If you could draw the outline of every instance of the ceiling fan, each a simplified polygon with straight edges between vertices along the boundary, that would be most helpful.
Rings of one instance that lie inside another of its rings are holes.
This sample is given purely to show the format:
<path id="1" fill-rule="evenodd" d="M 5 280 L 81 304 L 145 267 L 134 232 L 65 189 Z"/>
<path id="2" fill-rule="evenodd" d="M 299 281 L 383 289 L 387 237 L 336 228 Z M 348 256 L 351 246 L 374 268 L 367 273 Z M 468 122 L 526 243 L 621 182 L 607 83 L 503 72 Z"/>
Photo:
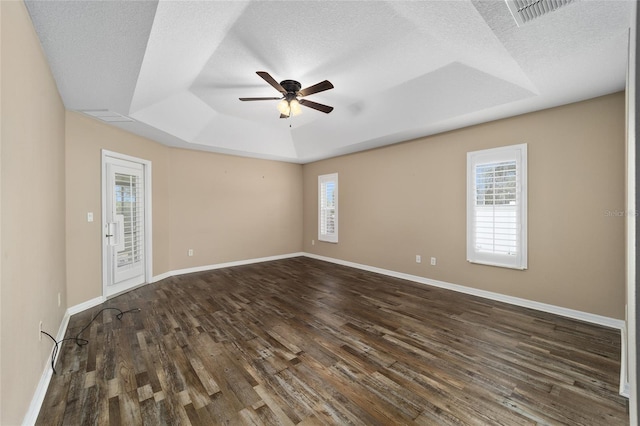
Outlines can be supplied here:
<path id="1" fill-rule="evenodd" d="M 305 99 L 298 99 L 306 96 L 328 90 L 335 87 L 329 81 L 325 80 L 321 82 L 303 89 L 301 89 L 301 85 L 298 81 L 292 80 L 284 80 L 279 83 L 268 73 L 264 71 L 255 72 L 268 83 L 283 95 L 280 97 L 265 97 L 239 98 L 240 101 L 280 100 L 281 101 L 278 105 L 278 109 L 281 113 L 280 118 L 287 118 L 292 115 L 296 115 L 301 112 L 300 105 L 301 105 L 329 114 L 333 109 L 333 107 L 318 103 Z"/>

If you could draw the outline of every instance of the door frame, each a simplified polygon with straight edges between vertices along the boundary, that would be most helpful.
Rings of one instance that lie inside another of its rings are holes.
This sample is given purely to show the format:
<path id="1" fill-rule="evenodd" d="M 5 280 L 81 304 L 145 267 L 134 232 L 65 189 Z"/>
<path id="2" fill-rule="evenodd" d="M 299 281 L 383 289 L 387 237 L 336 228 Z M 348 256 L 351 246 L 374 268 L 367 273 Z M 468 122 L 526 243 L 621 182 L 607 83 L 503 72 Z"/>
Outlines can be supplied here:
<path id="1" fill-rule="evenodd" d="M 107 191 L 106 184 L 108 183 L 106 162 L 108 158 L 128 161 L 141 164 L 143 168 L 144 184 L 144 201 L 145 205 L 144 214 L 144 251 L 145 255 L 144 270 L 144 285 L 152 282 L 152 256 L 153 258 L 152 248 L 152 165 L 151 161 L 103 149 L 101 151 L 101 200 L 102 204 L 101 211 L 102 276 L 102 296 L 109 298 L 113 297 L 123 292 L 108 295 L 107 290 L 109 278 L 108 263 L 109 252 L 107 249 L 107 240 L 105 230 L 107 226 Z M 139 286 L 134 286 L 126 291 Z"/>
<path id="2" fill-rule="evenodd" d="M 638 164 L 638 102 L 638 68 L 636 63 L 638 52 L 638 16 L 639 12 L 637 2 L 632 2 L 631 13 L 631 22 L 629 32 L 627 81 L 625 93 L 626 97 L 626 210 L 626 299 L 625 312 L 626 328 L 623 335 L 623 352 L 621 360 L 621 393 L 629 398 L 629 412 L 630 424 L 637 424 L 640 416 L 638 408 L 638 352 L 637 348 L 638 340 L 638 278 L 640 270 L 640 253 L 637 248 L 640 219 L 638 212 L 640 198 L 638 181 L 640 177 L 640 170 Z"/>

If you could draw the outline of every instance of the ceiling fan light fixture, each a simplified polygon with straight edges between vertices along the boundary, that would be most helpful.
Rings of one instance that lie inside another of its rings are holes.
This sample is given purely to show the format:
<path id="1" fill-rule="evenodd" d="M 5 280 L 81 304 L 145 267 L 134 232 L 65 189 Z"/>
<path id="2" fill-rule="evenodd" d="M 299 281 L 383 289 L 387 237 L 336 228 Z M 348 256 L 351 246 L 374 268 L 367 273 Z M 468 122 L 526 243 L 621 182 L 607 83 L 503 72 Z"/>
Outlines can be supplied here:
<path id="1" fill-rule="evenodd" d="M 289 116 L 291 111 L 291 108 L 288 101 L 286 99 L 282 99 L 278 104 L 277 108 L 279 112 L 283 115 Z"/>
<path id="2" fill-rule="evenodd" d="M 302 112 L 300 104 L 296 98 L 289 99 L 285 98 L 280 101 L 277 106 L 278 110 L 282 115 L 287 117 L 292 116 L 296 116 Z"/>
<path id="3" fill-rule="evenodd" d="M 289 103 L 289 105 L 292 117 L 293 116 L 295 116 L 301 113 L 302 111 L 300 104 L 297 99 L 293 98 Z"/>

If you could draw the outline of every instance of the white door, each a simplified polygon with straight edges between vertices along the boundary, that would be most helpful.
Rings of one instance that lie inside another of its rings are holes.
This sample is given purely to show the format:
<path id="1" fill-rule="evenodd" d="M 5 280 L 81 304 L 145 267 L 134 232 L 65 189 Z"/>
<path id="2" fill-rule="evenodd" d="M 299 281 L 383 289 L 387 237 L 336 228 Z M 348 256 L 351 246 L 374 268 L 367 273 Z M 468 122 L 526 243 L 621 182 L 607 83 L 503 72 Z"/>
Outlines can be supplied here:
<path id="1" fill-rule="evenodd" d="M 104 295 L 108 296 L 123 292 L 146 282 L 146 240 L 145 235 L 146 223 L 145 164 L 108 156 L 103 156 L 104 182 L 103 236 L 104 248 L 103 264 L 104 274 Z"/>

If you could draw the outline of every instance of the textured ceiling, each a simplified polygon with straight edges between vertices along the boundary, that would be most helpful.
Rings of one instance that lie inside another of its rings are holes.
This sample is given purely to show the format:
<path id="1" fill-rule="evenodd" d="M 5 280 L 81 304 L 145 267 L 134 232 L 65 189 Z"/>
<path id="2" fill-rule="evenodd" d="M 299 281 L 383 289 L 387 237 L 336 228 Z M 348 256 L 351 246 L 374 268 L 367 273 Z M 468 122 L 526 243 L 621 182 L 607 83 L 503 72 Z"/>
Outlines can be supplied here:
<path id="1" fill-rule="evenodd" d="M 607 94 L 625 88 L 627 38 L 632 0 L 579 0 L 518 27 L 504 1 L 449 0 L 443 1 L 25 1 L 67 110 L 108 110 L 134 119 L 110 124 L 172 146 L 304 163 Z M 239 97 L 274 97 L 280 94 L 254 72 L 267 70 L 276 80 L 295 79 L 307 87 L 327 78 L 336 88 L 307 98 L 336 108 L 329 115 L 304 107 L 302 115 L 280 120 L 276 101 L 240 102 Z"/>

